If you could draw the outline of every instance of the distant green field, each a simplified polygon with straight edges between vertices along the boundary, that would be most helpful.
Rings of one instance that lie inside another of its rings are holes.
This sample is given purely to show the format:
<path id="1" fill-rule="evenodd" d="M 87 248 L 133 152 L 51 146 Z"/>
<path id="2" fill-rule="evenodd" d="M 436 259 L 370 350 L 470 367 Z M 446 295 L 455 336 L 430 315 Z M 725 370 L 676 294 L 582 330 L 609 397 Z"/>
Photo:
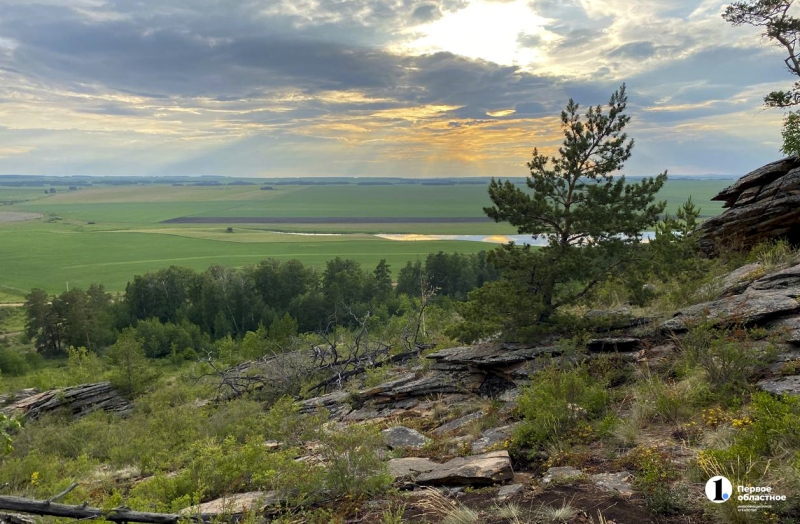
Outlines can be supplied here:
<path id="1" fill-rule="evenodd" d="M 409 260 L 426 257 L 429 252 L 477 252 L 492 246 L 475 242 L 430 241 L 420 242 L 398 242 L 362 236 L 309 237 L 285 235 L 280 239 L 266 237 L 264 242 L 225 242 L 217 240 L 160 234 L 125 232 L 82 231 L 77 227 L 66 224 L 44 224 L 31 222 L 0 226 L 0 265 L 3 269 L 0 285 L 21 289 L 38 287 L 53 291 L 64 290 L 67 285 L 85 287 L 94 282 L 102 282 L 111 290 L 121 290 L 134 275 L 172 265 L 185 266 L 200 270 L 216 264 L 239 266 L 254 264 L 268 256 L 284 260 L 296 258 L 308 264 L 322 267 L 326 261 L 337 256 L 355 259 L 368 268 L 384 257 L 395 271 Z"/>
<path id="2" fill-rule="evenodd" d="M 32 286 L 55 292 L 69 286 L 85 286 L 93 282 L 103 282 L 109 290 L 121 290 L 134 275 L 174 264 L 202 270 L 213 264 L 236 266 L 250 265 L 264 258 L 297 259 L 319 267 L 335 256 L 354 258 L 369 268 L 385 257 L 395 271 L 407 262 L 438 251 L 471 253 L 495 247 L 481 242 L 435 241 L 399 242 L 370 237 L 365 233 L 390 233 L 498 235 L 515 233 L 508 224 L 446 222 L 447 217 L 484 217 L 482 208 L 491 204 L 484 185 L 427 186 L 417 185 L 368 186 L 350 185 L 304 186 L 275 186 L 276 190 L 260 190 L 258 186 L 218 186 L 214 187 L 152 185 L 90 188 L 47 195 L 40 189 L 0 187 L 0 211 L 34 212 L 46 215 L 41 220 L 0 224 L 0 302 L 12 302 Z M 661 195 L 673 212 L 690 194 L 708 217 L 720 213 L 721 205 L 708 200 L 732 180 L 674 180 L 669 181 Z M 224 217 L 320 217 L 321 223 L 285 224 L 226 224 Z M 325 217 L 394 217 L 398 222 L 349 224 L 323 223 Z M 184 217 L 222 217 L 218 224 L 161 224 L 166 220 Z M 277 235 L 269 231 L 350 233 L 344 236 L 309 236 Z M 446 220 L 436 223 L 403 223 L 403 217 L 428 217 Z M 225 232 L 228 225 L 233 226 L 233 233 Z"/>

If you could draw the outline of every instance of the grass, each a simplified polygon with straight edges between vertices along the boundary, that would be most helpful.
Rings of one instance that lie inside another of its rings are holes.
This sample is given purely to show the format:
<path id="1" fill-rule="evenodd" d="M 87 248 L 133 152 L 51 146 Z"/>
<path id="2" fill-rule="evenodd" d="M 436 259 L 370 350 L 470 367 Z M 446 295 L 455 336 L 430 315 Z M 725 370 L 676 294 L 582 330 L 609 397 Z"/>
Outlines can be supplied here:
<path id="1" fill-rule="evenodd" d="M 4 248 L 0 253 L 0 267 L 5 268 L 0 277 L 0 285 L 23 289 L 38 287 L 52 292 L 64 290 L 66 285 L 86 288 L 91 283 L 104 283 L 109 291 L 120 291 L 134 275 L 174 265 L 201 270 L 215 264 L 237 267 L 255 263 L 269 257 L 285 260 L 296 258 L 307 264 L 324 267 L 325 262 L 336 257 L 351 258 L 368 267 L 373 267 L 384 257 L 396 273 L 408 260 L 424 259 L 428 253 L 441 251 L 472 253 L 487 249 L 488 245 L 475 242 L 434 241 L 426 242 L 398 242 L 373 238 L 327 237 L 314 238 L 289 236 L 271 237 L 270 241 L 253 243 L 223 242 L 217 240 L 145 233 L 87 231 L 75 226 L 59 224 L 21 223 L 13 226 L 0 227 L 0 243 Z"/>
<path id="2" fill-rule="evenodd" d="M 295 258 L 320 268 L 332 257 L 352 258 L 369 268 L 385 257 L 396 273 L 407 261 L 421 259 L 437 251 L 471 253 L 494 248 L 492 244 L 448 241 L 396 242 L 360 235 L 340 237 L 298 237 L 274 234 L 274 230 L 307 232 L 457 234 L 501 235 L 515 232 L 508 224 L 483 223 L 303 224 L 250 225 L 246 224 L 166 225 L 161 221 L 184 216 L 222 217 L 483 217 L 482 207 L 491 204 L 484 185 L 444 186 L 399 185 L 381 186 L 338 185 L 334 186 L 278 186 L 272 191 L 261 191 L 258 186 L 189 186 L 149 185 L 145 186 L 97 187 L 46 195 L 42 189 L 0 187 L 0 201 L 15 204 L 0 206 L 0 210 L 43 213 L 45 217 L 37 221 L 0 224 L 0 302 L 16 302 L 33 286 L 56 292 L 71 286 L 87 287 L 92 282 L 103 282 L 108 290 L 120 291 L 134 275 L 172 265 L 202 270 L 214 264 L 242 266 L 270 257 L 285 259 Z M 708 199 L 731 181 L 670 180 L 662 194 L 673 210 L 691 194 L 707 213 L 716 214 L 720 208 L 718 204 L 705 205 Z M 225 232 L 228 226 L 233 227 L 234 233 Z"/>

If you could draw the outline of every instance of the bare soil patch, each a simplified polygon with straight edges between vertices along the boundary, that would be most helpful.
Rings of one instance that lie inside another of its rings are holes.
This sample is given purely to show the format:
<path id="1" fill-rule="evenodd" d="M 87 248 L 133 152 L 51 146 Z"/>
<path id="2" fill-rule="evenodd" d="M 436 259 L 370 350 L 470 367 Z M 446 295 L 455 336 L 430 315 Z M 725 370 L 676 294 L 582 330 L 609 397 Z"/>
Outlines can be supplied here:
<path id="1" fill-rule="evenodd" d="M 0 223 L 15 222 L 31 220 L 42 218 L 43 215 L 38 213 L 12 212 L 6 212 L 0 211 Z"/>

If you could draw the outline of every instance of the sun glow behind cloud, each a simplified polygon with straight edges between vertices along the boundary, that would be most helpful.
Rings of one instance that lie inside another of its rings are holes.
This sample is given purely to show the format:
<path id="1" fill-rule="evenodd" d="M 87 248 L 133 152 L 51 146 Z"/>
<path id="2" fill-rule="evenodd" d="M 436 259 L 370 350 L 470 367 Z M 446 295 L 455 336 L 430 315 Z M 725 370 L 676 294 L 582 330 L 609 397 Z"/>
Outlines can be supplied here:
<path id="1" fill-rule="evenodd" d="M 398 47 L 398 51 L 415 54 L 445 51 L 469 58 L 485 60 L 499 64 L 526 66 L 542 58 L 538 49 L 520 46 L 519 41 L 521 35 L 534 36 L 546 41 L 557 38 L 543 28 L 547 20 L 537 15 L 531 8 L 529 0 L 519 0 L 504 2 L 479 0 L 471 3 L 463 9 L 445 14 L 440 19 L 408 29 L 410 41 Z"/>

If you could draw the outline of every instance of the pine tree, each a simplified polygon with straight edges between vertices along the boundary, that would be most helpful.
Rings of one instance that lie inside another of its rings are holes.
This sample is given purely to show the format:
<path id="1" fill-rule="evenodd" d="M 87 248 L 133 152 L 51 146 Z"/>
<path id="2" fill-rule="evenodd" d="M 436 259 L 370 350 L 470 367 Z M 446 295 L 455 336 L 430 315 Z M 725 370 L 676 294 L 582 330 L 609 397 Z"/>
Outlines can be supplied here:
<path id="1" fill-rule="evenodd" d="M 539 249 L 509 243 L 491 253 L 491 262 L 502 271 L 506 281 L 512 283 L 520 302 L 535 310 L 526 312 L 533 323 L 549 323 L 557 309 L 588 295 L 598 284 L 629 267 L 634 262 L 633 251 L 640 243 L 642 232 L 654 228 L 666 206 L 666 202 L 655 202 L 655 196 L 666 181 L 666 172 L 631 184 L 622 176 L 614 176 L 630 157 L 633 143 L 623 131 L 630 118 L 625 113 L 627 98 L 624 84 L 611 97 L 607 111 L 598 106 L 589 108 L 584 117 L 579 114 L 579 105 L 571 99 L 560 116 L 565 139 L 556 156 L 549 157 L 534 149 L 532 159 L 527 165 L 530 171 L 526 191 L 509 181 L 491 180 L 488 193 L 494 205 L 483 210 L 497 222 L 507 222 L 516 227 L 519 233 L 545 237 L 547 246 Z"/>

